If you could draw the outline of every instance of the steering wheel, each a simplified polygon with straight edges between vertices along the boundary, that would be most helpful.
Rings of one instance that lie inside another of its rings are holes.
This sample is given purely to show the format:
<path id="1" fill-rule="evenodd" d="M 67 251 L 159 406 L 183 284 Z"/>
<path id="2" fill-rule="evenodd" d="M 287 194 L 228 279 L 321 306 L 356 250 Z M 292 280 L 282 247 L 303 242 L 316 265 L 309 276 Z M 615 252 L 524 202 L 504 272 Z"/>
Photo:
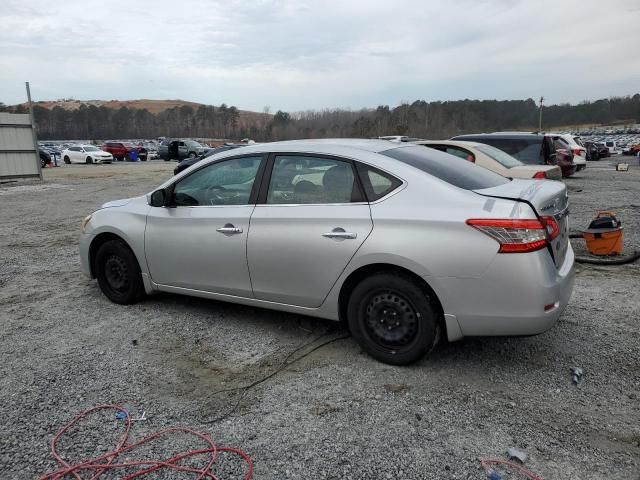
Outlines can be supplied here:
<path id="1" fill-rule="evenodd" d="M 206 188 L 206 193 L 208 198 L 211 205 L 216 205 L 223 204 L 227 197 L 226 195 L 220 195 L 219 192 L 224 192 L 227 190 L 221 186 L 211 186 Z"/>

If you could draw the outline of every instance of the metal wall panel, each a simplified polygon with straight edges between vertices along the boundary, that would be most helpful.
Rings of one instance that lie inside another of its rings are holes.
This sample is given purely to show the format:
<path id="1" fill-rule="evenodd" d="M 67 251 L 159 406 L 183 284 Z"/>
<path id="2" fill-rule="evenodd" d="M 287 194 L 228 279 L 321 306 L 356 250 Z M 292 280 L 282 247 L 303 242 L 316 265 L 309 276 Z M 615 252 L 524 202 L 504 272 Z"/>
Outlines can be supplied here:
<path id="1" fill-rule="evenodd" d="M 34 144 L 34 138 L 29 114 L 13 114 L 4 112 L 0 112 L 0 178 L 29 177 L 40 177 L 39 155 Z"/>

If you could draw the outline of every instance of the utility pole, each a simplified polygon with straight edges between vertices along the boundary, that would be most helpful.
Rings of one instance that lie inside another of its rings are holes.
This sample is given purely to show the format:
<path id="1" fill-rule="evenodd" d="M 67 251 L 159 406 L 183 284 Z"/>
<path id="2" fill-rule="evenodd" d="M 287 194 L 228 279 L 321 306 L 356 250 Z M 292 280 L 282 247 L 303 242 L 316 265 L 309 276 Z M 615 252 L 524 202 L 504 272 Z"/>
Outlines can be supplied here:
<path id="1" fill-rule="evenodd" d="M 544 97 L 541 96 L 540 98 L 539 111 L 539 125 L 538 132 L 541 132 L 542 130 L 542 109 L 543 105 Z"/>
<path id="2" fill-rule="evenodd" d="M 39 155 L 38 142 L 37 137 L 36 126 L 31 95 L 29 81 L 25 82 L 28 101 L 30 121 L 31 123 L 32 138 L 33 142 L 36 160 L 38 170 L 38 174 L 41 180 L 43 180 L 43 175 L 41 169 L 41 163 Z"/>

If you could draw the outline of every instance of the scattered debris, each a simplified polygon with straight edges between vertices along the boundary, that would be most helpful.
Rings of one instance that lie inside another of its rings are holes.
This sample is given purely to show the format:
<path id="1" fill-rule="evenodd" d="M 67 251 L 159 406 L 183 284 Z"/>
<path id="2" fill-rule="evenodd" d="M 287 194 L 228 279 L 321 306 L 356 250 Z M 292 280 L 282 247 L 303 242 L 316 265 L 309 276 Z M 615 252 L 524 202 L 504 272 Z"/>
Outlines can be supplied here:
<path id="1" fill-rule="evenodd" d="M 139 418 L 132 418 L 131 421 L 143 421 L 147 420 L 146 415 L 146 411 L 143 411 Z"/>
<path id="2" fill-rule="evenodd" d="M 627 163 L 619 163 L 617 164 L 616 165 L 616 171 L 628 171 L 629 167 L 629 164 Z"/>
<path id="3" fill-rule="evenodd" d="M 384 389 L 388 392 L 396 393 L 401 392 L 407 390 L 409 390 L 409 386 L 405 384 L 384 384 Z"/>
<path id="4" fill-rule="evenodd" d="M 133 339 L 132 341 L 132 345 L 135 346 L 139 345 L 138 344 L 138 340 L 137 339 Z"/>
<path id="5" fill-rule="evenodd" d="M 572 378 L 573 384 L 577 385 L 581 382 L 583 374 L 583 370 L 579 367 L 571 367 Z"/>
<path id="6" fill-rule="evenodd" d="M 315 406 L 310 409 L 310 413 L 315 415 L 322 416 L 332 413 L 337 412 L 342 410 L 339 406 L 329 403 L 325 403 L 323 404 Z"/>
<path id="7" fill-rule="evenodd" d="M 487 478 L 490 480 L 502 480 L 502 476 L 495 470 L 492 468 L 486 471 L 487 475 Z"/>
<path id="8" fill-rule="evenodd" d="M 507 451 L 507 454 L 510 459 L 516 459 L 522 463 L 525 463 L 528 457 L 528 455 L 524 452 L 513 447 L 509 447 Z"/>

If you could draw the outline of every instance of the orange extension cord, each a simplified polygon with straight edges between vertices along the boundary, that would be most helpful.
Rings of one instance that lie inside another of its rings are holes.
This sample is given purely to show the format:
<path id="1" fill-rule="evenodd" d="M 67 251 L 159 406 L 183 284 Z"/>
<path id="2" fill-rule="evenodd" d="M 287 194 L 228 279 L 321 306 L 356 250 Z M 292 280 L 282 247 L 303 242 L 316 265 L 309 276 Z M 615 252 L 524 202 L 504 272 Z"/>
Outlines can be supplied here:
<path id="1" fill-rule="evenodd" d="M 245 480 L 250 480 L 253 473 L 253 464 L 250 456 L 240 449 L 228 447 L 217 447 L 209 435 L 188 428 L 176 427 L 161 430 L 132 444 L 127 443 L 131 427 L 131 419 L 127 411 L 119 405 L 99 405 L 82 412 L 61 429 L 57 433 L 51 442 L 51 455 L 61 466 L 59 470 L 43 475 L 40 480 L 58 480 L 72 474 L 77 480 L 82 478 L 78 472 L 93 472 L 91 479 L 98 479 L 104 472 L 120 469 L 129 469 L 133 467 L 141 467 L 138 471 L 123 477 L 124 480 L 130 480 L 163 469 L 168 469 L 195 474 L 198 480 L 204 479 L 219 480 L 211 471 L 218 458 L 218 453 L 227 452 L 241 457 L 247 465 Z M 114 450 L 94 458 L 85 460 L 72 465 L 65 461 L 57 452 L 57 444 L 60 439 L 68 430 L 85 417 L 99 410 L 114 410 L 125 413 L 127 422 L 125 430 Z M 206 448 L 187 451 L 165 460 L 145 460 L 116 463 L 118 456 L 159 438 L 177 432 L 189 434 L 200 438 L 207 444 Z M 208 454 L 207 463 L 200 468 L 195 468 L 178 465 L 178 462 L 190 457 Z"/>

